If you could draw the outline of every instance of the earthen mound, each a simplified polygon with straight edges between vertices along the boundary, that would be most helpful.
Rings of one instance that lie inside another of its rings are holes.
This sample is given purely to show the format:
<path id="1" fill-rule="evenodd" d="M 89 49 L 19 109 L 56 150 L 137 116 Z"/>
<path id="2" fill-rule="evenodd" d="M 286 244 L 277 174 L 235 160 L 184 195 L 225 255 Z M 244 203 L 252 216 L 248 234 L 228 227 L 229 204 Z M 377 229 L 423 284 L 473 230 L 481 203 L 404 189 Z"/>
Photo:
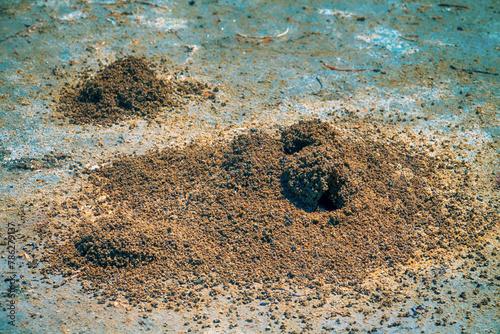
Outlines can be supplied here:
<path id="1" fill-rule="evenodd" d="M 132 117 L 142 117 L 151 118 L 163 109 L 168 109 L 182 105 L 181 97 L 192 96 L 201 96 L 214 99 L 214 93 L 209 89 L 208 85 L 191 80 L 162 79 L 158 77 L 156 72 L 145 59 L 132 56 L 128 56 L 117 60 L 98 71 L 94 76 L 85 79 L 72 88 L 62 90 L 57 110 L 69 118 L 71 122 L 76 124 L 89 123 L 108 125 Z"/>
<path id="2" fill-rule="evenodd" d="M 266 284 L 260 290 L 260 298 L 268 298 L 270 291 L 283 284 L 311 287 L 336 286 L 361 281 L 370 270 L 407 263 L 416 253 L 434 254 L 432 249 L 451 249 L 461 244 L 473 242 L 478 233 L 494 223 L 494 209 L 474 204 L 475 194 L 466 178 L 457 178 L 455 172 L 468 167 L 463 163 L 429 156 L 399 142 L 372 139 L 368 136 L 354 138 L 353 133 L 333 135 L 328 124 L 316 120 L 300 123 L 284 130 L 281 137 L 259 132 L 239 136 L 230 143 L 199 147 L 194 144 L 180 149 L 172 148 L 139 156 L 119 158 L 110 166 L 91 171 L 88 187 L 72 206 L 92 208 L 89 212 L 76 211 L 73 218 L 81 222 L 68 231 L 67 240 L 47 250 L 48 272 L 60 271 L 68 275 L 75 271 L 81 272 L 85 289 L 113 298 L 122 296 L 135 303 L 157 300 L 171 307 L 202 302 L 198 287 L 211 289 L 220 284 L 249 287 L 256 283 Z M 49 243 L 63 232 L 51 229 L 50 224 L 40 231 Z M 309 131 L 316 128 L 321 136 Z"/>

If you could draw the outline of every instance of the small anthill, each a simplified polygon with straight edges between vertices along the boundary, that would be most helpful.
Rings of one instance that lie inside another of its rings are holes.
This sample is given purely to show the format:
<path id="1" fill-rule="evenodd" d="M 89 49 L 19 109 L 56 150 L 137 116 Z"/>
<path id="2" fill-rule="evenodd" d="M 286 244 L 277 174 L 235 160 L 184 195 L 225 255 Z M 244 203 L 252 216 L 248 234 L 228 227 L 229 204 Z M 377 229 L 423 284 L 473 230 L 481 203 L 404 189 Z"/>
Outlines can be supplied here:
<path id="1" fill-rule="evenodd" d="M 153 117 L 163 110 L 168 110 L 183 104 L 189 99 L 214 99 L 215 95 L 212 91 L 217 89 L 211 88 L 208 84 L 198 82 L 192 79 L 177 80 L 173 74 L 170 79 L 164 79 L 159 77 L 151 63 L 144 58 L 130 56 L 119 59 L 102 68 L 91 78 L 86 77 L 75 86 L 69 89 L 63 88 L 57 109 L 61 113 L 69 118 L 70 122 L 77 124 L 88 123 L 94 124 L 109 125 L 121 120 L 134 117 L 139 118 L 149 118 Z"/>

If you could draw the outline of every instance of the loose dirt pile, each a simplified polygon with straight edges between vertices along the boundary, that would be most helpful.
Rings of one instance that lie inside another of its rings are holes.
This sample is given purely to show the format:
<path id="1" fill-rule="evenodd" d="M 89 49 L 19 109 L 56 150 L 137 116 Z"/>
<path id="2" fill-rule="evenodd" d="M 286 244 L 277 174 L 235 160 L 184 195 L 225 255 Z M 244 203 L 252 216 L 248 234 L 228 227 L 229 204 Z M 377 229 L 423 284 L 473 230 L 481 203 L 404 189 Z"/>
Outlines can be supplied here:
<path id="1" fill-rule="evenodd" d="M 154 117 L 160 110 L 168 110 L 184 104 L 186 98 L 198 99 L 203 98 L 215 98 L 214 92 L 205 84 L 193 80 L 163 79 L 159 78 L 151 65 L 144 59 L 132 56 L 128 56 L 114 62 L 100 70 L 94 77 L 86 78 L 71 89 L 62 89 L 57 111 L 69 117 L 70 121 L 77 124 L 90 123 L 108 125 L 118 121 L 132 117 Z"/>
<path id="2" fill-rule="evenodd" d="M 256 283 L 262 284 L 254 298 L 271 298 L 271 292 L 281 286 L 303 286 L 331 293 L 337 286 L 359 282 L 372 269 L 406 263 L 418 252 L 430 253 L 437 248 L 447 249 L 473 241 L 479 233 L 492 224 L 492 209 L 476 201 L 468 186 L 470 179 L 465 164 L 428 156 L 388 138 L 382 141 L 337 133 L 326 123 L 315 120 L 296 124 L 277 135 L 257 132 L 239 136 L 230 143 L 201 147 L 193 145 L 180 149 L 173 148 L 136 157 L 124 157 L 103 168 L 91 171 L 89 188 L 83 191 L 81 198 L 63 204 L 60 213 L 73 223 L 67 232 L 49 225 L 40 228 L 48 247 L 49 272 L 59 271 L 68 276 L 78 274 L 85 289 L 112 298 L 126 298 L 134 303 L 147 302 L 164 304 L 168 307 L 193 306 L 217 294 L 217 284 L 236 285 L 242 290 Z M 209 295 L 202 295 L 202 289 L 208 289 Z"/>

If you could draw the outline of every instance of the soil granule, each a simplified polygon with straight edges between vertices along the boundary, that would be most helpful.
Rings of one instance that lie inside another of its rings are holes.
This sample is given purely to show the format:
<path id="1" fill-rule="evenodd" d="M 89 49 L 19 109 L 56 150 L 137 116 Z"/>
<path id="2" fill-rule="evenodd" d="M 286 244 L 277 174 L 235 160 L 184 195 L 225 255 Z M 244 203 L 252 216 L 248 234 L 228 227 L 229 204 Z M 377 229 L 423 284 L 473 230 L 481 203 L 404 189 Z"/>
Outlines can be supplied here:
<path id="1" fill-rule="evenodd" d="M 214 99 L 215 95 L 208 85 L 194 80 L 163 79 L 158 77 L 151 64 L 144 59 L 132 56 L 128 56 L 117 60 L 102 69 L 92 77 L 86 77 L 74 87 L 69 89 L 65 88 L 61 91 L 59 103 L 57 110 L 69 118 L 72 123 L 80 124 L 87 123 L 109 125 L 118 121 L 134 117 L 144 117 L 151 118 L 157 115 L 161 110 L 168 110 L 180 106 L 185 103 L 185 98 L 209 98 Z"/>
<path id="2" fill-rule="evenodd" d="M 452 169 L 454 174 L 466 170 L 465 164 L 438 157 L 434 158 L 393 140 L 378 140 L 334 132 L 328 123 L 313 120 L 296 124 L 276 135 L 257 131 L 239 136 L 230 142 L 201 147 L 195 145 L 152 152 L 142 156 L 119 158 L 110 166 L 90 171 L 89 185 L 75 201 L 63 203 L 59 213 L 68 216 L 67 231 L 41 226 L 40 230 L 46 241 L 48 270 L 80 278 L 84 289 L 112 299 L 125 298 L 134 303 L 149 302 L 175 308 L 185 305 L 193 306 L 217 295 L 217 285 L 236 285 L 242 290 L 255 284 L 263 284 L 256 298 L 270 298 L 269 292 L 284 285 L 299 286 L 335 291 L 335 286 L 359 283 L 370 270 L 404 264 L 422 252 L 431 254 L 433 249 L 449 249 L 470 242 L 492 224 L 492 213 L 477 203 L 469 189 L 469 176 L 442 179 Z M 209 295 L 202 295 L 202 289 L 208 289 Z"/>

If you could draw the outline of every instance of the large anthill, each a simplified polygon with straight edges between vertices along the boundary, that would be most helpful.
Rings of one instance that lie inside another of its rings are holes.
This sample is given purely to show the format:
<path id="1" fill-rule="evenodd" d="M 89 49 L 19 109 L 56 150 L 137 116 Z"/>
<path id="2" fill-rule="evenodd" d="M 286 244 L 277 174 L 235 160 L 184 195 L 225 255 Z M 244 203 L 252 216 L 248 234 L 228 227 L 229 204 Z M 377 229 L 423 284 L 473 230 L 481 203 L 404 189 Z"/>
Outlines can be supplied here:
<path id="1" fill-rule="evenodd" d="M 121 296 L 135 302 L 155 300 L 168 306 L 176 307 L 186 302 L 195 304 L 201 301 L 198 286 L 211 289 L 220 284 L 250 286 L 255 283 L 263 283 L 260 299 L 279 284 L 314 287 L 337 286 L 362 279 L 370 270 L 405 263 L 418 251 L 425 252 L 434 248 L 449 248 L 472 239 L 478 228 L 490 224 L 490 213 L 472 214 L 476 210 L 464 180 L 441 181 L 440 175 L 451 164 L 406 147 L 402 143 L 351 138 L 334 132 L 328 123 L 315 120 L 296 124 L 276 135 L 259 132 L 239 136 L 230 143 L 203 147 L 192 145 L 181 149 L 171 148 L 141 156 L 127 157 L 114 161 L 112 166 L 92 171 L 90 185 L 79 200 L 93 209 L 87 213 L 79 210 L 74 214 L 79 224 L 73 228 L 65 243 L 54 246 L 46 258 L 50 263 L 49 270 L 62 272 L 67 275 L 80 272 L 86 290 L 97 291 L 109 297 Z M 46 239 L 53 235 L 48 228 L 43 230 Z M 462 168 L 458 162 L 453 168 Z"/>

